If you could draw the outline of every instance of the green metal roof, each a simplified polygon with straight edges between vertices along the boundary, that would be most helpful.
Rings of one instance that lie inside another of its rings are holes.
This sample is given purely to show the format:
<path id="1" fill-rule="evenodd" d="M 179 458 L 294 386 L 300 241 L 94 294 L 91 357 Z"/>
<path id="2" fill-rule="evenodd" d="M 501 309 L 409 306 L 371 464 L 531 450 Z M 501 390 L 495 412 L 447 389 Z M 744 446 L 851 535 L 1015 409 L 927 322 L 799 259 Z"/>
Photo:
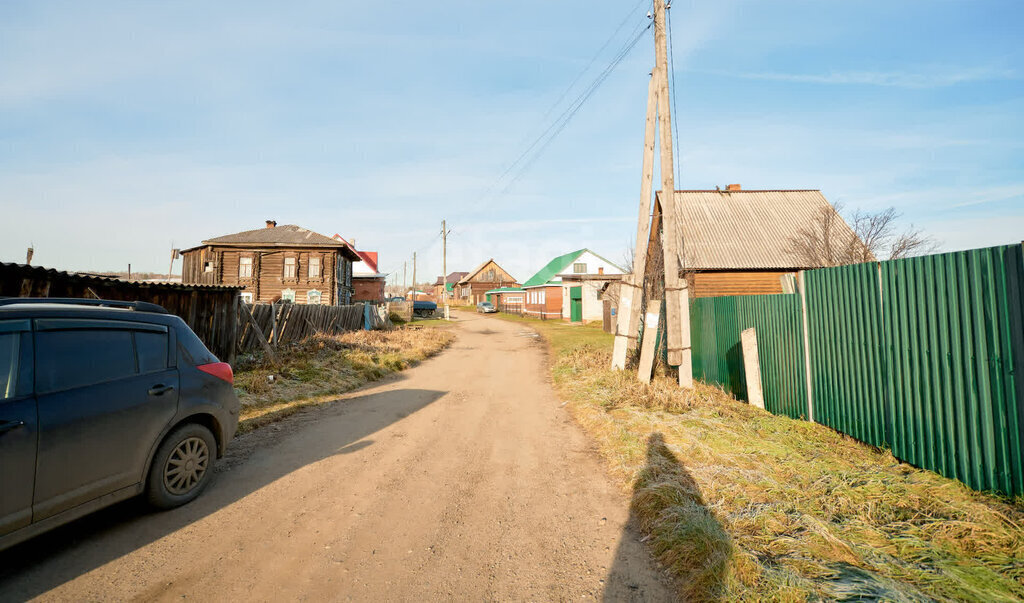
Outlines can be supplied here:
<path id="1" fill-rule="evenodd" d="M 501 293 L 508 292 L 521 292 L 522 289 L 514 287 L 501 287 L 503 288 L 498 288 L 490 290 L 485 292 L 485 294 Z"/>
<path id="2" fill-rule="evenodd" d="M 584 248 L 555 258 L 552 260 L 523 284 L 523 288 L 544 285 L 554 278 L 557 274 L 561 273 L 578 257 L 588 249 Z"/>

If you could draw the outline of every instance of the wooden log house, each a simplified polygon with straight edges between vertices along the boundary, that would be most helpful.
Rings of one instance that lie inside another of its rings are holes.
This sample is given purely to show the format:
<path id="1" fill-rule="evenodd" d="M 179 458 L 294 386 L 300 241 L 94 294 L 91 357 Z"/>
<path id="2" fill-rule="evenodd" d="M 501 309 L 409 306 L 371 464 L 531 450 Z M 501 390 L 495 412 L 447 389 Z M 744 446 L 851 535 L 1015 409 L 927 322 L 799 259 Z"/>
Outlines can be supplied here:
<path id="1" fill-rule="evenodd" d="M 278 226 L 275 221 L 267 220 L 265 228 L 241 232 L 205 240 L 201 245 L 183 251 L 183 284 L 190 284 L 243 286 L 242 300 L 248 303 L 270 303 L 284 300 L 303 304 L 349 305 L 353 298 L 353 263 L 362 260 L 352 247 L 346 243 L 295 225 Z"/>

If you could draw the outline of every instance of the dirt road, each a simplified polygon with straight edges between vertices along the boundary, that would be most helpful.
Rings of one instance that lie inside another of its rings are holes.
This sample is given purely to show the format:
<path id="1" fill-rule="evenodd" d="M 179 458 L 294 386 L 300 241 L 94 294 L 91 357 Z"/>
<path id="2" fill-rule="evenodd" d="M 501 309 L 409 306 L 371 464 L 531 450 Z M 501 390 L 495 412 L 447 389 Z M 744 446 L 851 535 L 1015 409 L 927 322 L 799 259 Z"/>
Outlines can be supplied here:
<path id="1" fill-rule="evenodd" d="M 458 340 L 446 353 L 394 378 L 353 393 L 346 400 L 236 439 L 209 489 L 194 503 L 167 513 L 150 513 L 133 502 L 120 505 L 0 554 L 0 601 L 38 597 L 47 600 L 121 599 L 170 600 L 408 600 L 670 600 L 669 587 L 627 524 L 629 499 L 607 476 L 602 461 L 550 389 L 542 344 L 524 327 L 490 317 L 462 313 L 457 322 Z"/>

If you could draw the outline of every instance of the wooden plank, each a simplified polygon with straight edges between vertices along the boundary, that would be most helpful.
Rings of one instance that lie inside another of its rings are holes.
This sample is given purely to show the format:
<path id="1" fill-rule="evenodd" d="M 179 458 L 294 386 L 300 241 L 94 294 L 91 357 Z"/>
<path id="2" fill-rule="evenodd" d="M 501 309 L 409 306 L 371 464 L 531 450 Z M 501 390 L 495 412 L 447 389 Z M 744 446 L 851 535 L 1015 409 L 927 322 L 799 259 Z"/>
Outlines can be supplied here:
<path id="1" fill-rule="evenodd" d="M 678 367 L 678 380 L 679 386 L 685 389 L 693 389 L 692 348 L 689 315 L 689 289 L 684 278 L 682 282 L 683 287 L 680 293 L 680 314 L 686 318 L 681 321 L 680 329 L 682 352 L 682 356 L 680 364 Z"/>
<path id="2" fill-rule="evenodd" d="M 655 357 L 659 317 L 661 304 L 661 300 L 648 300 L 648 310 L 644 322 L 644 333 L 638 370 L 638 379 L 644 383 L 650 383 L 652 376 Z"/>
<path id="3" fill-rule="evenodd" d="M 616 335 L 613 348 L 612 369 L 624 369 L 628 350 L 636 348 L 643 291 L 644 276 L 646 269 L 650 234 L 651 204 L 657 99 L 656 78 L 652 75 L 649 81 L 647 112 L 645 122 L 645 131 L 641 191 L 638 213 L 638 221 L 632 270 L 632 274 L 621 282 L 619 296 L 619 306 L 616 324 Z"/>
<path id="4" fill-rule="evenodd" d="M 244 304 L 242 307 L 244 316 L 250 325 L 257 341 L 261 346 L 273 364 L 278 364 L 278 359 L 272 347 L 271 347 L 259 326 L 256 322 L 252 314 Z"/>

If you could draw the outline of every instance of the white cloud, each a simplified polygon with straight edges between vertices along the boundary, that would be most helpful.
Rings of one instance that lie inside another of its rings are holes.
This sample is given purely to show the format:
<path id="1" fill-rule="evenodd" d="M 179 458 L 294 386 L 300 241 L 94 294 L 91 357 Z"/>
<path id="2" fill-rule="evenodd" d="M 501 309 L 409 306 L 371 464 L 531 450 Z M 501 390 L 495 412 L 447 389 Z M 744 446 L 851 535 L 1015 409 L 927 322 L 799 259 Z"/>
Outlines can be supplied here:
<path id="1" fill-rule="evenodd" d="M 716 70 L 695 70 L 700 73 L 738 78 L 771 81 L 833 85 L 860 85 L 917 89 L 946 87 L 964 83 L 1000 80 L 1019 80 L 1022 76 L 1013 70 L 985 67 L 969 68 L 945 66 L 941 68 L 929 68 L 918 71 L 856 71 L 832 72 L 825 74 L 807 74 L 772 72 L 751 72 Z"/>

